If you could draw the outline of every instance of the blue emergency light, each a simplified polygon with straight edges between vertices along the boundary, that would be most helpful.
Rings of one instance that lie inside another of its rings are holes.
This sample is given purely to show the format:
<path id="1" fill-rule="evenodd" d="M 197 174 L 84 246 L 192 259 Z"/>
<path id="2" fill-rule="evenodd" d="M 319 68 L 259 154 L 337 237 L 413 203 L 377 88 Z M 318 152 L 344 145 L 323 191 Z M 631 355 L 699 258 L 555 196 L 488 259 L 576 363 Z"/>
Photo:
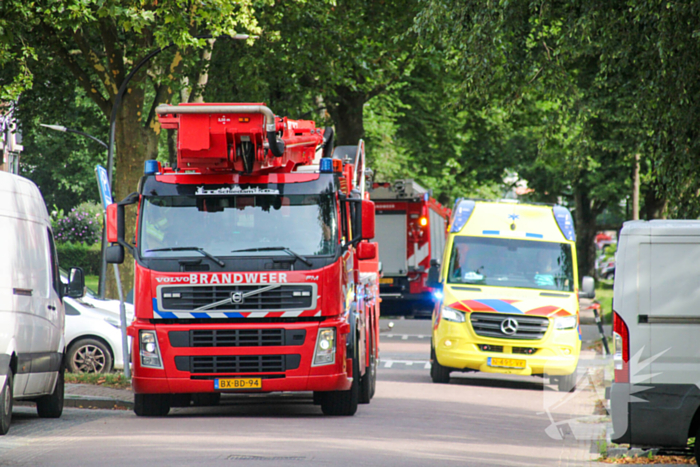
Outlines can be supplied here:
<path id="1" fill-rule="evenodd" d="M 571 214 L 569 210 L 563 206 L 555 205 L 553 208 L 553 213 L 559 227 L 566 238 L 571 241 L 575 241 L 575 233 L 573 219 Z"/>
<path id="2" fill-rule="evenodd" d="M 333 162 L 332 158 L 326 157 L 324 157 L 320 159 L 320 172 L 323 173 L 333 173 Z"/>
<path id="3" fill-rule="evenodd" d="M 157 160 L 146 160 L 144 166 L 144 174 L 146 175 L 150 175 L 158 173 L 159 169 L 159 165 Z"/>
<path id="4" fill-rule="evenodd" d="M 475 205 L 475 201 L 473 200 L 458 199 L 456 203 L 453 212 L 454 213 L 451 227 L 449 232 L 455 233 L 459 232 L 464 226 L 473 212 Z"/>

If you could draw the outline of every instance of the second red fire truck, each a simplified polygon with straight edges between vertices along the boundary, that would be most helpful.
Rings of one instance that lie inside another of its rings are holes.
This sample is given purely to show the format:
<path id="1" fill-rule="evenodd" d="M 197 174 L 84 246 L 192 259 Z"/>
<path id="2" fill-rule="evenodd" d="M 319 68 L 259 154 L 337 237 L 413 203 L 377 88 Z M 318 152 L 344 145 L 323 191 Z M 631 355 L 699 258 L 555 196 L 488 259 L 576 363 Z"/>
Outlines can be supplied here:
<path id="1" fill-rule="evenodd" d="M 378 245 L 368 241 L 374 237 L 374 204 L 365 193 L 364 145 L 355 146 L 352 163 L 333 155 L 332 129 L 316 129 L 314 122 L 276 117 L 264 104 L 190 104 L 157 108 L 162 127 L 178 131 L 177 168 L 163 168 L 157 161 L 148 161 L 137 191 L 108 209 L 108 262 L 123 262 L 125 248 L 135 259 L 135 319 L 130 328 L 136 415 L 145 416 L 166 415 L 173 406 L 218 403 L 221 393 L 265 393 L 279 391 L 313 391 L 314 400 L 326 415 L 354 415 L 359 403 L 369 403 L 375 391 L 379 338 Z M 125 208 L 132 203 L 139 209 L 134 244 L 125 238 Z"/>
<path id="2" fill-rule="evenodd" d="M 426 284 L 428 272 L 431 264 L 438 264 L 442 259 L 446 236 L 446 227 L 449 222 L 450 211 L 431 197 L 429 192 L 411 179 L 402 179 L 389 183 L 374 183 L 370 196 L 375 203 L 377 213 L 375 239 L 381 247 L 380 258 L 383 273 L 380 282 L 380 293 L 382 300 L 382 313 L 430 317 L 435 301 L 431 289 Z"/>

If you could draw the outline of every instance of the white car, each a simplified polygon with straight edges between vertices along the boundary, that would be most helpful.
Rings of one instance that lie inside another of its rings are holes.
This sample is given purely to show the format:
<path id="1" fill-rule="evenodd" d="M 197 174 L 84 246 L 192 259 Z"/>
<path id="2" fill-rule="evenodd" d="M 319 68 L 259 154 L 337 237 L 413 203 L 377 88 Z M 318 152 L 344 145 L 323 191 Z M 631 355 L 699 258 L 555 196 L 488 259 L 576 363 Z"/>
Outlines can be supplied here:
<path id="1" fill-rule="evenodd" d="M 66 317 L 65 321 L 66 365 L 68 371 L 76 373 L 105 373 L 124 368 L 119 307 L 119 300 L 100 300 L 91 290 L 86 288 L 86 295 L 80 299 L 64 298 L 65 312 Z M 125 303 L 128 325 L 133 320 L 134 314 L 133 304 Z"/>

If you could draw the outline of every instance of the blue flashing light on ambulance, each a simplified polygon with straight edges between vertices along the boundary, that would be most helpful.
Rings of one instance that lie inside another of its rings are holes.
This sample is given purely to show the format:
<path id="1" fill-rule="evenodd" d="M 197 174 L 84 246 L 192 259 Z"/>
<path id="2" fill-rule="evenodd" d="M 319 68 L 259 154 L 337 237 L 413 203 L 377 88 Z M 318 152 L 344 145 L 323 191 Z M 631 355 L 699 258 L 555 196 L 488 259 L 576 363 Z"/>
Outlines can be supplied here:
<path id="1" fill-rule="evenodd" d="M 578 278 L 573 219 L 568 209 L 562 206 L 527 204 L 513 200 L 485 201 L 458 199 L 454 207 L 441 269 L 431 268 L 429 283 L 434 286 L 438 302 L 434 310 L 431 346 L 431 379 L 437 383 L 448 383 L 452 371 L 474 371 L 547 377 L 562 391 L 571 391 L 575 386 L 581 339 L 579 329 Z M 586 277 L 581 295 L 590 298 L 594 295 L 592 279 Z"/>

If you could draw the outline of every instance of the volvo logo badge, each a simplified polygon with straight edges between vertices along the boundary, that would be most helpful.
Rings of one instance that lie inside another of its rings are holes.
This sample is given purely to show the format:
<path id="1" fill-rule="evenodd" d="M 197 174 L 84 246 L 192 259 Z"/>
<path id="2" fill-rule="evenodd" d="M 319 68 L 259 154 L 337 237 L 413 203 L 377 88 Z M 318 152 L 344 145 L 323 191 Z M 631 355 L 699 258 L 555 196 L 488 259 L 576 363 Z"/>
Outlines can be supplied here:
<path id="1" fill-rule="evenodd" d="M 513 318 L 508 318 L 503 320 L 500 327 L 502 332 L 506 335 L 512 335 L 516 333 L 518 329 L 518 325 L 519 325 L 517 320 Z"/>
<path id="2" fill-rule="evenodd" d="M 239 304 L 243 302 L 243 293 L 241 292 L 235 292 L 231 293 L 231 302 L 235 304 Z"/>

